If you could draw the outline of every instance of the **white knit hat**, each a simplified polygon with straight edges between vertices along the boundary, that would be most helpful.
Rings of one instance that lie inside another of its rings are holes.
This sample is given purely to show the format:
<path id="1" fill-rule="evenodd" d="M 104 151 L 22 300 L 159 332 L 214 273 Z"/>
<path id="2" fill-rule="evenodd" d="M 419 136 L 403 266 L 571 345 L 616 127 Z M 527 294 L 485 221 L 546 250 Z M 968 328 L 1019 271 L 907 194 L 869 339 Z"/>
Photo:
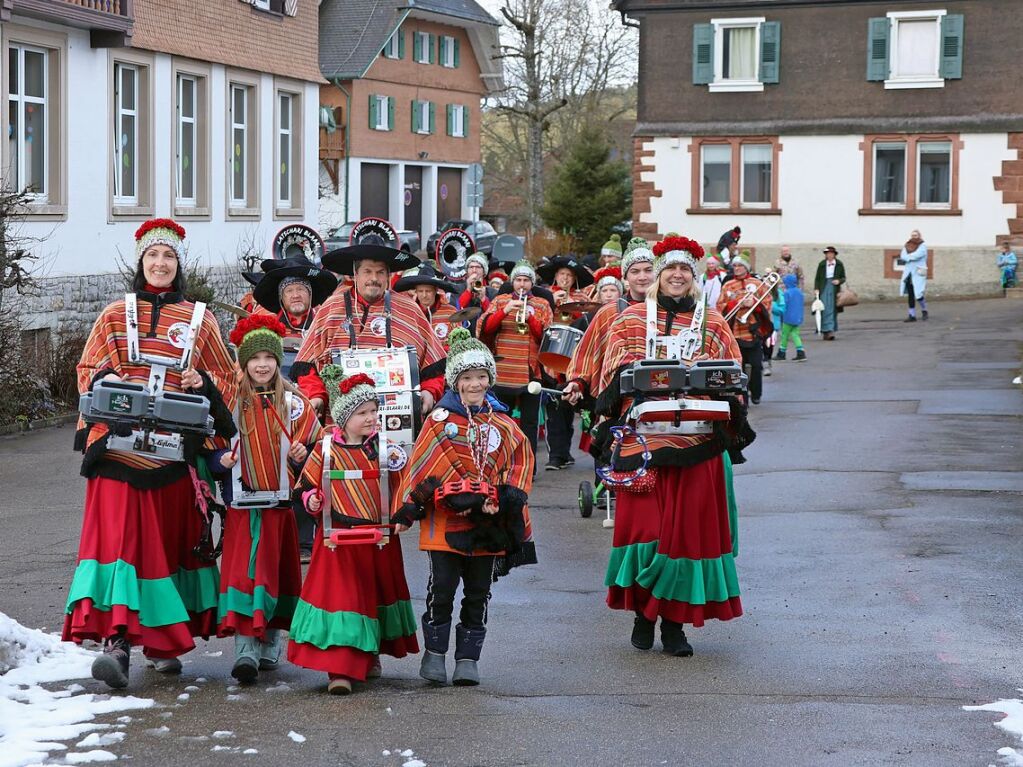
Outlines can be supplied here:
<path id="1" fill-rule="evenodd" d="M 531 264 L 527 261 L 523 260 L 516 263 L 509 276 L 512 281 L 518 276 L 526 276 L 535 284 L 537 281 L 537 275 L 535 270 Z"/>

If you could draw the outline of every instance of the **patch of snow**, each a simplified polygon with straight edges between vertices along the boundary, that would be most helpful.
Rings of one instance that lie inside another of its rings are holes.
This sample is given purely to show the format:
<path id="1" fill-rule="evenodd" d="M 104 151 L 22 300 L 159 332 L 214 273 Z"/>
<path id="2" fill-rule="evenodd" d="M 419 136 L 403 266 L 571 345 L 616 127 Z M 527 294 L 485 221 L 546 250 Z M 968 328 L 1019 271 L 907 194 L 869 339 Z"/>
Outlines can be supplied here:
<path id="1" fill-rule="evenodd" d="M 249 749 L 246 749 L 241 753 L 246 754 L 257 754 L 259 753 L 257 749 L 251 748 L 247 748 Z"/>
<path id="2" fill-rule="evenodd" d="M 130 716 L 125 715 L 125 716 L 118 717 L 116 721 L 123 724 L 127 724 L 132 722 L 133 718 Z"/>
<path id="3" fill-rule="evenodd" d="M 212 735 L 213 738 L 220 739 L 226 739 L 235 737 L 235 734 L 231 731 L 215 731 Z"/>
<path id="4" fill-rule="evenodd" d="M 962 706 L 965 711 L 984 711 L 1001 713 L 1005 715 L 1003 719 L 993 722 L 995 726 L 1023 740 L 1023 700 L 1017 699 L 1005 699 L 978 706 Z M 1003 758 L 1003 763 L 1012 767 L 1023 767 L 1023 751 L 1008 747 L 1003 747 L 996 752 Z"/>
<path id="5" fill-rule="evenodd" d="M 203 683 L 207 682 L 207 679 L 204 677 L 198 677 L 195 681 L 200 684 Z"/>
<path id="6" fill-rule="evenodd" d="M 63 757 L 69 764 L 83 764 L 97 762 L 108 762 L 117 760 L 117 756 L 108 751 L 97 749 L 85 752 L 72 752 L 67 754 Z"/>
<path id="7" fill-rule="evenodd" d="M 183 693 L 177 696 L 177 700 L 182 701 L 187 701 L 191 698 L 189 693 Z"/>
<path id="8" fill-rule="evenodd" d="M 212 652 L 208 651 L 203 654 L 209 657 L 219 657 L 223 655 L 223 651 L 216 651 Z"/>
<path id="9" fill-rule="evenodd" d="M 264 689 L 267 693 L 285 692 L 292 690 L 289 685 L 282 681 L 283 682 L 279 682 L 273 686 Z"/>
<path id="10" fill-rule="evenodd" d="M 172 717 L 173 716 L 173 712 L 167 711 L 159 714 L 160 719 L 161 718 L 168 719 Z"/>
<path id="11" fill-rule="evenodd" d="M 225 697 L 227 701 L 238 701 L 243 700 L 245 696 L 238 694 L 229 694 Z"/>
<path id="12" fill-rule="evenodd" d="M 403 767 L 427 767 L 425 762 L 417 758 L 413 758 L 403 763 Z"/>
<path id="13" fill-rule="evenodd" d="M 227 746 L 223 745 L 216 745 L 211 748 L 211 752 L 236 752 L 239 750 L 238 747 Z"/>
<path id="14" fill-rule="evenodd" d="M 51 752 L 67 750 L 60 741 L 77 740 L 94 730 L 108 729 L 110 725 L 95 723 L 98 716 L 120 711 L 153 707 L 155 701 L 131 696 L 116 697 L 86 693 L 81 685 L 73 684 L 62 690 L 49 690 L 42 685 L 91 677 L 91 665 L 97 654 L 71 643 L 62 642 L 59 636 L 27 628 L 0 611 L 0 740 L 3 744 L 1 764 L 5 767 L 20 767 L 45 761 Z"/>
<path id="15" fill-rule="evenodd" d="M 186 692 L 193 692 L 198 691 L 201 689 L 197 686 L 193 685 L 189 685 L 184 688 Z"/>
<path id="16" fill-rule="evenodd" d="M 161 737 L 169 733 L 170 732 L 170 728 L 166 726 L 161 726 L 159 727 L 145 730 L 145 733 L 149 735 Z"/>
<path id="17" fill-rule="evenodd" d="M 125 739 L 126 733 L 118 731 L 113 732 L 102 733 L 93 732 L 76 744 L 76 748 L 91 748 L 99 746 L 107 746 L 119 743 Z"/>
<path id="18" fill-rule="evenodd" d="M 406 749 L 406 750 L 401 751 L 400 755 L 403 757 L 410 757 L 414 756 L 414 751 L 410 749 Z"/>
<path id="19" fill-rule="evenodd" d="M 230 685 L 226 688 L 229 693 L 233 693 L 237 692 L 241 689 L 240 686 L 234 685 Z"/>
<path id="20" fill-rule="evenodd" d="M 306 737 L 292 730 L 288 732 L 287 737 L 293 741 L 297 743 L 302 743 L 306 741 Z"/>
<path id="21" fill-rule="evenodd" d="M 391 751 L 389 750 L 383 750 L 382 755 L 386 757 L 391 755 Z"/>

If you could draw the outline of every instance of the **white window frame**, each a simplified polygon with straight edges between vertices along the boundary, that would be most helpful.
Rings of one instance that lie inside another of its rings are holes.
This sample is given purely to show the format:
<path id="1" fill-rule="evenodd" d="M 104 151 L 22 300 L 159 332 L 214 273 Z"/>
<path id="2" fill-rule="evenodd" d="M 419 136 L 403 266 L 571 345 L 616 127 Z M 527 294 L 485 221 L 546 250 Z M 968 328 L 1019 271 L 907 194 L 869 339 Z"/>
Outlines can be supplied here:
<path id="1" fill-rule="evenodd" d="M 714 30 L 714 80 L 708 86 L 710 92 L 763 92 L 765 83 L 760 82 L 760 43 L 763 23 L 766 21 L 766 17 L 711 19 Z M 755 31 L 754 46 L 754 57 L 755 65 L 754 78 L 750 80 L 740 80 L 728 79 L 723 76 L 723 49 L 724 33 L 725 29 L 744 28 L 752 27 Z"/>
<path id="2" fill-rule="evenodd" d="M 876 141 L 872 143 L 872 161 L 872 184 L 871 195 L 872 209 L 883 209 L 902 210 L 907 208 L 910 194 L 915 194 L 915 190 L 908 190 L 908 142 L 902 141 Z M 877 201 L 878 166 L 878 150 L 882 148 L 891 149 L 895 144 L 901 145 L 904 153 L 903 174 L 903 199 L 902 203 L 882 202 Z"/>
<path id="3" fill-rule="evenodd" d="M 889 72 L 891 73 L 898 56 L 899 34 L 899 25 L 901 21 L 915 21 L 930 20 L 934 22 L 934 32 L 936 39 L 934 76 L 906 76 L 890 75 L 884 82 L 885 89 L 934 88 L 944 88 L 945 80 L 940 74 L 942 42 L 941 33 L 942 18 L 947 14 L 947 10 L 889 12 L 887 16 L 890 25 L 889 42 Z"/>
<path id="4" fill-rule="evenodd" d="M 917 209 L 930 210 L 940 210 L 951 209 L 952 193 L 953 152 L 954 148 L 951 141 L 945 140 L 930 141 L 924 140 L 918 140 L 915 145 L 916 153 L 916 187 L 913 191 L 915 197 Z M 948 185 L 947 189 L 948 203 L 925 203 L 921 201 L 920 188 L 922 177 L 922 158 L 923 152 L 921 147 L 928 144 L 940 144 L 948 146 Z"/>
<path id="5" fill-rule="evenodd" d="M 392 127 L 389 123 L 389 98 L 385 95 L 376 95 L 377 115 L 377 122 L 373 130 L 382 131 L 389 131 Z"/>
<path id="6" fill-rule="evenodd" d="M 115 95 L 117 101 L 115 107 L 114 144 L 114 194 L 113 201 L 115 206 L 137 206 L 139 199 L 139 183 L 140 179 L 139 168 L 139 130 L 140 110 L 139 97 L 140 66 L 132 63 L 116 61 L 114 65 Z M 123 147 L 121 142 L 122 122 L 125 116 L 134 118 L 134 134 L 131 139 L 135 155 L 132 162 L 133 184 L 133 195 L 124 195 L 122 187 Z M 131 70 L 134 74 L 133 82 L 134 86 L 133 99 L 134 109 L 124 108 L 122 90 L 123 84 L 121 73 L 125 70 Z"/>
<path id="7" fill-rule="evenodd" d="M 742 143 L 739 147 L 739 194 L 738 199 L 739 207 L 753 209 L 770 209 L 774 203 L 771 197 L 773 188 L 774 174 L 776 170 L 774 160 L 774 145 L 769 143 Z M 750 147 L 767 147 L 771 172 L 770 184 L 768 190 L 768 202 L 745 202 L 745 182 L 746 150 Z"/>
<path id="8" fill-rule="evenodd" d="M 467 106 L 463 105 L 453 105 L 452 116 L 452 136 L 462 138 L 466 137 L 465 126 L 465 119 Z"/>
<path id="9" fill-rule="evenodd" d="M 50 80 L 50 51 L 42 47 L 28 44 L 11 42 L 9 49 L 18 51 L 18 81 L 16 87 L 17 93 L 10 93 L 11 87 L 6 95 L 9 102 L 18 104 L 18 123 L 19 131 L 16 139 L 17 149 L 16 185 L 20 189 L 24 188 L 22 181 L 26 178 L 25 167 L 26 158 L 25 149 L 25 113 L 27 104 L 41 104 L 44 108 L 44 122 L 45 132 L 42 144 L 43 160 L 42 181 L 44 186 L 41 191 L 28 192 L 28 196 L 34 203 L 45 204 L 49 202 L 49 188 L 51 127 Z M 25 52 L 37 53 L 43 55 L 43 98 L 24 95 L 25 84 Z M 2 64 L 7 67 L 7 60 Z"/>
<path id="10" fill-rule="evenodd" d="M 731 204 L 732 192 L 731 185 L 733 169 L 732 164 L 734 158 L 731 144 L 707 143 L 699 146 L 700 158 L 700 208 L 706 208 L 710 209 L 719 208 L 731 208 Z M 703 181 L 705 174 L 705 155 L 704 150 L 709 147 L 724 147 L 729 152 L 729 182 L 728 199 L 722 202 L 717 201 L 711 202 L 705 201 L 704 196 L 705 188 Z"/>
<path id="11" fill-rule="evenodd" d="M 275 176 L 275 199 L 278 208 L 293 208 L 294 170 L 294 165 L 292 161 L 294 136 L 293 131 L 295 116 L 294 111 L 295 97 L 291 92 L 277 91 L 276 96 L 278 114 L 276 144 L 279 155 Z M 284 127 L 282 118 L 285 112 L 284 105 L 285 98 L 287 102 L 288 128 Z M 281 196 L 282 177 L 286 177 L 287 197 Z M 287 142 L 287 151 L 283 151 L 281 142 L 286 136 Z M 281 165 L 287 157 L 284 174 L 281 173 Z"/>
<path id="12" fill-rule="evenodd" d="M 430 64 L 430 49 L 431 45 L 430 34 L 426 32 L 416 31 L 414 33 L 419 40 L 419 46 L 420 58 L 416 59 L 414 63 L 425 64 Z M 415 50 L 415 39 L 413 42 L 413 54 Z"/>
<path id="13" fill-rule="evenodd" d="M 399 35 L 404 33 L 400 28 L 394 32 L 385 44 L 383 50 L 384 57 L 390 59 L 399 59 Z"/>
<path id="14" fill-rule="evenodd" d="M 446 68 L 455 68 L 454 47 L 455 38 L 451 36 L 443 35 L 439 37 L 441 41 L 440 48 L 440 59 L 439 63 Z"/>
<path id="15" fill-rule="evenodd" d="M 250 206 L 248 198 L 248 164 L 250 159 L 248 155 L 249 125 L 248 114 L 250 106 L 251 86 L 242 83 L 230 82 L 229 87 L 229 111 L 230 131 L 229 154 L 227 171 L 229 180 L 229 205 L 233 208 L 246 208 Z M 240 145 L 242 153 L 240 164 L 242 173 L 241 177 L 244 198 L 235 197 L 234 161 L 235 132 L 240 130 L 242 138 Z M 235 97 L 236 91 L 240 91 L 243 96 L 242 116 L 240 123 L 235 112 Z"/>
<path id="16" fill-rule="evenodd" d="M 198 122 L 200 89 L 199 87 L 199 76 L 178 72 L 175 83 L 176 93 L 176 170 L 175 207 L 194 208 L 198 206 L 198 185 L 200 180 L 197 171 L 197 160 L 199 149 Z M 186 171 L 181 163 L 184 156 L 184 127 L 187 123 L 192 126 L 191 164 L 187 172 L 191 174 L 192 186 L 192 197 L 182 196 Z M 186 117 L 183 113 L 183 88 L 186 81 L 190 82 L 192 87 L 192 117 Z"/>
<path id="17" fill-rule="evenodd" d="M 418 135 L 430 135 L 430 106 L 431 102 L 427 100 L 417 100 L 416 105 L 419 115 L 419 128 L 417 132 Z M 378 116 L 379 114 L 379 105 L 378 107 Z"/>

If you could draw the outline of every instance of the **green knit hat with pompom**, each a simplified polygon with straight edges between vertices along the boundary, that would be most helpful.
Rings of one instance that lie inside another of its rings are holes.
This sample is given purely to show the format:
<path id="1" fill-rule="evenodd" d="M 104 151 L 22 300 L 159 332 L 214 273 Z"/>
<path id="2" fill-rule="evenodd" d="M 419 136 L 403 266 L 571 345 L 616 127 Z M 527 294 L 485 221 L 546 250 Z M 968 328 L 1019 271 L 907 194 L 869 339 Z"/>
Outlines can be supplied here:
<path id="1" fill-rule="evenodd" d="M 608 241 L 601 247 L 601 256 L 612 256 L 620 260 L 622 254 L 621 236 L 616 233 L 611 235 Z"/>
<path id="2" fill-rule="evenodd" d="M 464 372 L 475 369 L 482 369 L 487 371 L 489 378 L 489 384 L 493 386 L 497 378 L 496 362 L 490 349 L 477 339 L 465 328 L 461 327 L 452 330 L 448 337 L 449 349 L 446 366 L 445 378 L 448 385 L 454 390 L 457 379 Z"/>
<path id="3" fill-rule="evenodd" d="M 328 392 L 330 413 L 335 425 L 342 429 L 353 414 L 364 403 L 378 400 L 374 382 L 366 373 L 360 373 L 346 377 L 342 368 L 334 364 L 329 364 L 320 371 L 320 376 Z"/>

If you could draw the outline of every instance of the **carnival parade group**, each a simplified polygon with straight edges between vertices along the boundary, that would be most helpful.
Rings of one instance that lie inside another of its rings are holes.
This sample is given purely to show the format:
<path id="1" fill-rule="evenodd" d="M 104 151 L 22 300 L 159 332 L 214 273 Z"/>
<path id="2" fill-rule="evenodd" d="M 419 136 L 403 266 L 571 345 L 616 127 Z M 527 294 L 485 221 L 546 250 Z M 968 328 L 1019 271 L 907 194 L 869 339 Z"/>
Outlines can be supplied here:
<path id="1" fill-rule="evenodd" d="M 382 673 L 380 658 L 421 654 L 420 675 L 432 684 L 477 685 L 493 585 L 518 567 L 537 563 L 530 504 L 541 421 L 549 445 L 548 471 L 573 464 L 574 423 L 581 412 L 581 444 L 593 456 L 597 478 L 615 499 L 613 539 L 605 579 L 608 607 L 631 615 L 631 646 L 652 650 L 659 622 L 662 651 L 682 658 L 694 654 L 683 627 L 742 615 L 737 573 L 738 531 L 731 471 L 755 436 L 746 419 L 750 404 L 759 400 L 763 337 L 770 334 L 772 284 L 750 274 L 750 263 L 733 251 L 726 272 L 695 241 L 673 233 L 658 242 L 609 240 L 594 272 L 571 254 L 499 265 L 481 252 L 459 252 L 457 267 L 416 257 L 399 249 L 387 221 L 364 220 L 347 246 L 326 253 L 315 231 L 297 225 L 281 230 L 259 272 L 244 274 L 254 288 L 237 303 L 227 343 L 211 307 L 187 299 L 182 259 L 186 231 L 171 219 L 152 219 L 135 232 L 136 271 L 128 293 L 109 304 L 96 320 L 77 368 L 83 409 L 75 437 L 87 486 L 78 560 L 65 609 L 64 639 L 102 643 L 91 674 L 114 689 L 128 686 L 131 648 L 140 646 L 147 666 L 174 675 L 198 637 L 234 637 L 233 678 L 247 685 L 286 662 L 325 673 L 328 693 L 345 696 Z M 640 370 L 660 370 L 668 379 L 700 370 L 732 382 L 717 393 L 672 391 L 668 399 L 631 385 Z M 399 537 L 418 526 L 418 546 L 430 563 L 425 614 L 414 614 Z M 651 408 L 674 412 L 674 422 L 641 423 Z M 198 427 L 180 425 L 198 407 Z"/>

